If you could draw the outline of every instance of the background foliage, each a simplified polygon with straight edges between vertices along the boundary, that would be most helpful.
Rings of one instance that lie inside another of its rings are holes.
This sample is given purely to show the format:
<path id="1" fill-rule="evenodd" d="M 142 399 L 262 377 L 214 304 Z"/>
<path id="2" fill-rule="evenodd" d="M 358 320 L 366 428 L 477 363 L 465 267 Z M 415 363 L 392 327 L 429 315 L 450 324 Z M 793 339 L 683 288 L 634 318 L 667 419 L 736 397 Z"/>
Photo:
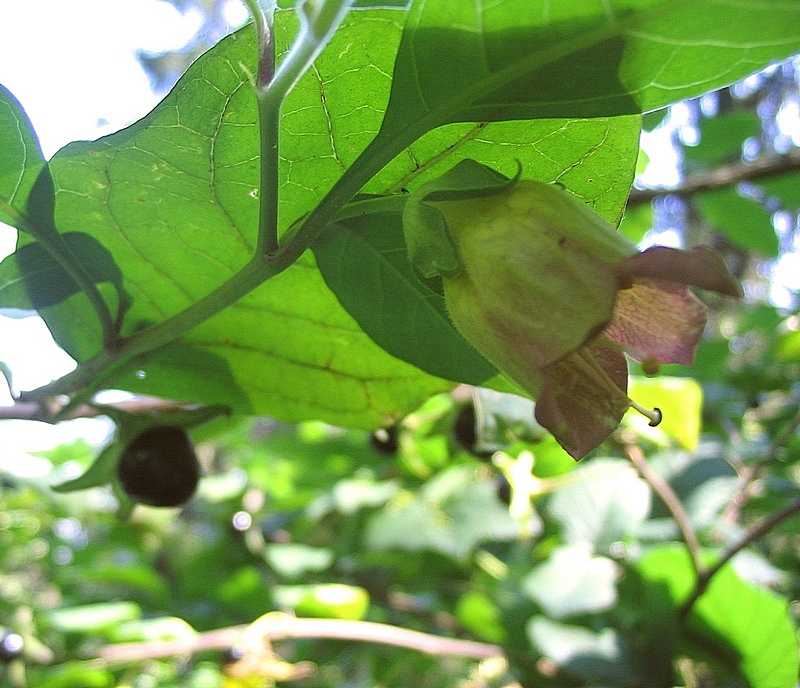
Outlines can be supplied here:
<path id="1" fill-rule="evenodd" d="M 344 293 L 355 260 L 368 279 L 364 293 L 384 295 L 381 315 L 426 305 L 391 259 L 402 245 L 387 216 L 380 236 L 369 223 L 324 236 L 292 266 L 155 354 L 112 369 L 100 386 L 230 406 L 236 411 L 282 419 L 216 421 L 195 431 L 205 475 L 198 495 L 182 511 L 137 508 L 129 521 L 118 520 L 115 499 L 107 488 L 58 495 L 48 488 L 91 464 L 97 449 L 79 442 L 3 470 L 0 491 L 0 624 L 24 638 L 24 658 L 6 664 L 4 680 L 14 686 L 245 686 L 281 678 L 293 662 L 300 685 L 549 686 L 793 686 L 797 680 L 798 538 L 798 389 L 797 283 L 785 280 L 796 260 L 798 88 L 794 61 L 785 62 L 722 90 L 714 90 L 799 50 L 797 3 L 619 2 L 612 22 L 598 2 L 563 3 L 540 23 L 518 21 L 528 3 L 496 3 L 478 18 L 470 7 L 429 1 L 404 8 L 354 11 L 284 105 L 281 134 L 282 231 L 341 185 L 373 194 L 410 189 L 469 156 L 512 175 L 519 160 L 528 176 L 564 184 L 611 220 L 619 220 L 634 176 L 648 162 L 638 145 L 642 109 L 647 142 L 668 141 L 680 152 L 681 185 L 672 194 L 636 183 L 620 230 L 638 240 L 711 244 L 721 251 L 747 288 L 743 303 L 713 302 L 713 318 L 692 370 L 664 367 L 659 378 L 635 377 L 631 396 L 664 410 L 665 422 L 653 430 L 632 417 L 592 458 L 577 466 L 532 420 L 531 402 L 485 389 L 463 391 L 438 376 L 423 348 L 455 347 L 452 329 L 431 305 L 429 335 L 397 350 L 402 328 L 372 333 L 358 312 L 375 314 L 374 301 Z M 247 263 L 256 245 L 259 176 L 252 30 L 245 27 L 198 59 L 153 113 L 112 137 L 67 145 L 46 166 L 19 103 L 3 93 L 2 219 L 21 228 L 19 251 L 0 265 L 2 307 L 39 311 L 60 345 L 83 364 L 115 337 L 134 337 L 203 300 Z M 201 647 L 204 633 L 230 626 L 229 645 L 240 644 L 241 627 L 276 609 L 307 617 L 365 620 L 501 646 L 505 659 L 474 659 L 340 640 L 300 639 L 276 642 L 249 679 L 227 676 L 219 649 L 158 656 L 169 639 Z M 685 599 L 699 592 L 694 567 L 708 567 L 742 545 L 689 609 Z M 494 371 L 476 370 L 463 349 L 448 380 L 485 383 Z M 296 28 L 292 12 L 277 18 L 278 53 L 286 51 Z M 66 280 L 52 248 L 76 256 L 85 273 Z M 137 660 L 120 660 L 116 643 L 143 641 Z M 315 674 L 302 679 L 302 661 L 316 664 Z"/>

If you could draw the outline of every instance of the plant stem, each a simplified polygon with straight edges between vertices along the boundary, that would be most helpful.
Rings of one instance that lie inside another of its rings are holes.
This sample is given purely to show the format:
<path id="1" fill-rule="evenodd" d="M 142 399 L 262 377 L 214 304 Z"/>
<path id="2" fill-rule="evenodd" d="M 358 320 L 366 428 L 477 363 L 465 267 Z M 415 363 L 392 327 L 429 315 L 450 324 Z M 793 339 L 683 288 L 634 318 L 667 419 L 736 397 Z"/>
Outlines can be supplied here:
<path id="1" fill-rule="evenodd" d="M 243 0 L 253 20 L 258 46 L 258 62 L 254 88 L 257 102 L 260 148 L 259 219 L 256 256 L 270 256 L 278 249 L 279 144 L 279 129 L 281 105 L 288 92 L 280 89 L 274 82 L 276 60 L 273 33 L 272 11 L 267 15 L 260 7 L 258 0 Z"/>
<path id="2" fill-rule="evenodd" d="M 701 560 L 699 541 L 681 501 L 669 484 L 649 466 L 641 449 L 635 445 L 627 445 L 624 452 L 640 474 L 662 501 L 667 508 L 677 525 L 689 553 L 694 571 L 698 581 L 702 579 L 706 572 Z"/>
<path id="3" fill-rule="evenodd" d="M 325 638 L 384 644 L 416 650 L 429 655 L 447 655 L 481 659 L 503 655 L 501 648 L 495 645 L 429 634 L 380 623 L 331 619 L 297 618 L 281 613 L 272 613 L 257 622 L 262 639 L 277 640 L 295 638 Z M 129 643 L 106 646 L 100 650 L 99 658 L 111 662 L 133 662 L 203 651 L 225 649 L 236 646 L 250 626 L 236 626 L 199 634 L 195 637 L 187 640 Z"/>
<path id="4" fill-rule="evenodd" d="M 684 602 L 679 611 L 679 618 L 683 619 L 687 617 L 693 606 L 708 587 L 714 575 L 740 551 L 763 536 L 779 524 L 800 512 L 800 498 L 791 503 L 757 523 L 744 534 L 740 540 L 726 549 L 715 564 L 701 573 L 689 598 Z"/>
<path id="5" fill-rule="evenodd" d="M 794 150 L 786 154 L 762 156 L 751 162 L 737 162 L 722 166 L 712 170 L 689 175 L 675 188 L 656 187 L 643 189 L 632 188 L 627 205 L 634 206 L 649 202 L 658 197 L 670 195 L 676 195 L 686 197 L 704 191 L 730 187 L 742 182 L 768 178 L 800 169 L 800 151 Z"/>

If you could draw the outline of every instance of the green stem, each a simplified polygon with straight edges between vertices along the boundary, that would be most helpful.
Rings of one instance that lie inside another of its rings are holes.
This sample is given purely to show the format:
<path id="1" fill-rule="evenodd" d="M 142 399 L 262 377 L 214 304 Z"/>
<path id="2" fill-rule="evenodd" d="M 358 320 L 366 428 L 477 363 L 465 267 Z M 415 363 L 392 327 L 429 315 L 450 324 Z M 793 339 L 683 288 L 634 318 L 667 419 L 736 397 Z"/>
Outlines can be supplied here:
<path id="1" fill-rule="evenodd" d="M 282 103 L 288 92 L 280 90 L 280 84 L 276 85 L 274 81 L 275 69 L 275 49 L 273 37 L 272 11 L 265 13 L 261 8 L 258 0 L 243 0 L 252 18 L 258 44 L 258 62 L 255 87 L 259 121 L 260 153 L 259 220 L 256 255 L 263 256 L 272 255 L 278 247 L 279 134 L 280 112 Z"/>
<path id="2" fill-rule="evenodd" d="M 9 204 L 3 203 L 3 211 L 13 218 L 12 226 L 32 236 L 53 259 L 68 273 L 88 299 L 100 323 L 104 348 L 113 348 L 117 335 L 115 320 L 105 300 L 83 266 L 67 246 L 62 236 L 54 231 L 44 231 L 25 214 L 20 212 Z"/>
<path id="3" fill-rule="evenodd" d="M 260 177 L 259 200 L 259 224 L 256 257 L 266 257 L 273 255 L 278 249 L 278 220 L 279 178 L 279 138 L 280 106 L 286 94 L 277 94 L 270 88 L 265 90 L 257 89 L 257 101 L 259 116 L 260 140 Z"/>

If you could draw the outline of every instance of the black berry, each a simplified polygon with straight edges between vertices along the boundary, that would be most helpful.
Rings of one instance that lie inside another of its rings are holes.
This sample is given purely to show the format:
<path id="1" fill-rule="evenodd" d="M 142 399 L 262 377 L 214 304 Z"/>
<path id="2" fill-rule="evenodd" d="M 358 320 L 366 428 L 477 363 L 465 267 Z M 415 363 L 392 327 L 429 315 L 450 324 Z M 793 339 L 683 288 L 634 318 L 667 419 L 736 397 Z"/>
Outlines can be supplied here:
<path id="1" fill-rule="evenodd" d="M 498 499 L 507 506 L 510 505 L 512 497 L 512 491 L 510 483 L 504 475 L 498 474 L 495 478 L 496 494 Z"/>
<path id="2" fill-rule="evenodd" d="M 21 636 L 11 631 L 5 630 L 0 636 L 0 662 L 8 662 L 22 657 L 23 651 L 23 640 Z"/>
<path id="3" fill-rule="evenodd" d="M 370 442 L 373 448 L 378 452 L 385 455 L 390 456 L 396 455 L 399 447 L 398 434 L 398 430 L 396 426 L 378 430 L 370 435 Z"/>
<path id="4" fill-rule="evenodd" d="M 117 468 L 119 480 L 126 493 L 135 501 L 152 506 L 176 506 L 185 502 L 193 495 L 200 477 L 199 464 L 191 440 L 184 429 L 172 426 L 160 426 L 147 429 L 135 437 L 124 451 Z"/>

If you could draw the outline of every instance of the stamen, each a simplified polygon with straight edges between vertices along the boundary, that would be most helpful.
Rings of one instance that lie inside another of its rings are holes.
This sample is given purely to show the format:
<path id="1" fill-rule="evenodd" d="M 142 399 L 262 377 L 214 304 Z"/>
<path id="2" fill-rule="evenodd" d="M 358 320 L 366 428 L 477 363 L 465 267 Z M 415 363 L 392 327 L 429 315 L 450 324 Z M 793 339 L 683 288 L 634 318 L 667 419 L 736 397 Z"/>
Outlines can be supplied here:
<path id="1" fill-rule="evenodd" d="M 658 426 L 661 422 L 663 418 L 663 414 L 659 408 L 655 407 L 652 411 L 638 404 L 632 400 L 629 400 L 630 406 L 646 417 L 650 419 L 649 426 L 654 427 Z"/>

